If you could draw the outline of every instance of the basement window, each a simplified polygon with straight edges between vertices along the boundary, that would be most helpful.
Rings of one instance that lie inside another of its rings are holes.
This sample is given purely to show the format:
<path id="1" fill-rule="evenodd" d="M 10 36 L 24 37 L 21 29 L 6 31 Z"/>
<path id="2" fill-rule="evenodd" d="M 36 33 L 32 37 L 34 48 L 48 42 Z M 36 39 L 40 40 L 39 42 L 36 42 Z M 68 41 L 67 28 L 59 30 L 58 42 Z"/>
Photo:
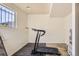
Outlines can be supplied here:
<path id="1" fill-rule="evenodd" d="M 9 8 L 5 7 L 7 6 L 0 5 L 0 27 L 5 27 L 14 28 L 15 26 L 15 12 Z"/>

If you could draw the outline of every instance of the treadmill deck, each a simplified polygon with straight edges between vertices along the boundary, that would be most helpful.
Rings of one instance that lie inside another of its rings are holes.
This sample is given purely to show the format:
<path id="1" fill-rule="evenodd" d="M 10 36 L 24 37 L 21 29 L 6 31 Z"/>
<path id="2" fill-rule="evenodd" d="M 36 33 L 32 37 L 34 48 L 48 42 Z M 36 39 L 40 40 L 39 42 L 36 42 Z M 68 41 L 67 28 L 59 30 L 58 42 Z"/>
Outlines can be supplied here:
<path id="1" fill-rule="evenodd" d="M 37 53 L 41 53 L 50 54 L 60 54 L 57 48 L 53 48 L 47 47 L 38 47 L 36 50 Z"/>

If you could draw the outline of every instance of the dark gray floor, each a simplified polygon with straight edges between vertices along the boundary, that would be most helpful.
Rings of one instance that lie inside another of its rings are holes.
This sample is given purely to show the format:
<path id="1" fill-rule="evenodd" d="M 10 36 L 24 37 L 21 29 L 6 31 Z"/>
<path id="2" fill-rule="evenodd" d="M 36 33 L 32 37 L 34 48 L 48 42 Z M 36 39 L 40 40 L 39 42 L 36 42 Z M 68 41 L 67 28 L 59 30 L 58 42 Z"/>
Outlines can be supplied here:
<path id="1" fill-rule="evenodd" d="M 11 56 L 39 56 L 41 54 L 32 55 L 31 53 L 34 47 L 34 43 L 29 43 L 26 45 L 21 49 Z M 6 56 L 6 52 L 0 39 L 0 56 Z M 58 44 L 52 44 L 49 45 L 48 43 L 49 48 L 50 46 L 51 45 L 53 46 L 51 47 L 55 47 L 55 45 L 57 49 L 57 47 L 61 48 L 64 48 L 66 46 L 62 47 L 63 43 L 62 45 Z M 66 51 L 59 49 L 59 52 L 61 52 L 61 55 L 64 56 L 68 56 L 68 55 L 67 51 Z M 47 45 L 44 43 L 40 43 L 39 46 L 41 46 L 45 47 Z M 55 55 L 48 55 L 51 56 L 57 56 Z M 44 54 L 40 56 L 43 56 L 44 56 L 46 55 Z"/>
<path id="2" fill-rule="evenodd" d="M 15 56 L 33 56 L 31 53 L 33 49 L 34 45 L 34 43 L 29 43 L 17 52 L 14 54 L 12 55 Z M 46 44 L 44 43 L 40 43 L 39 46 L 46 46 Z M 38 54 L 37 53 L 37 55 L 38 55 Z"/>
<path id="3" fill-rule="evenodd" d="M 5 48 L 3 44 L 3 42 L 0 36 L 0 56 L 6 56 L 7 54 Z"/>

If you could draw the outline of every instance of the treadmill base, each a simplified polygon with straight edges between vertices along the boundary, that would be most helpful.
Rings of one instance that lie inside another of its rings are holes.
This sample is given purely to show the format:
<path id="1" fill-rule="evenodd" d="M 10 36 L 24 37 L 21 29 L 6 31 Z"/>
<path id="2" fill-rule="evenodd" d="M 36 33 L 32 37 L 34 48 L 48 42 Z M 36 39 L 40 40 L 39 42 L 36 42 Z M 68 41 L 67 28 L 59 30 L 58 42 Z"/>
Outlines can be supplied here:
<path id="1" fill-rule="evenodd" d="M 60 56 L 61 55 L 58 50 L 57 48 L 44 47 L 39 47 L 35 50 L 36 51 L 32 50 L 32 54 L 36 55 L 40 55 L 40 56 L 49 54 L 50 55 L 55 55 Z"/>

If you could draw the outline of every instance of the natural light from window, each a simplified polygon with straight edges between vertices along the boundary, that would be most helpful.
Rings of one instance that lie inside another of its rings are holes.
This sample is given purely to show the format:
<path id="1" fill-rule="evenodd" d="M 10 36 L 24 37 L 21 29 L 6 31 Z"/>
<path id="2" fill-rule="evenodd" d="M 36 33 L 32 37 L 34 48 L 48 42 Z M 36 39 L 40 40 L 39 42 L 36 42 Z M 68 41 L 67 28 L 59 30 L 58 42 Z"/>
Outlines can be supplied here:
<path id="1" fill-rule="evenodd" d="M 0 26 L 4 27 L 2 26 L 7 27 L 14 28 L 15 24 L 15 12 L 12 10 L 2 5 L 0 5 Z"/>

